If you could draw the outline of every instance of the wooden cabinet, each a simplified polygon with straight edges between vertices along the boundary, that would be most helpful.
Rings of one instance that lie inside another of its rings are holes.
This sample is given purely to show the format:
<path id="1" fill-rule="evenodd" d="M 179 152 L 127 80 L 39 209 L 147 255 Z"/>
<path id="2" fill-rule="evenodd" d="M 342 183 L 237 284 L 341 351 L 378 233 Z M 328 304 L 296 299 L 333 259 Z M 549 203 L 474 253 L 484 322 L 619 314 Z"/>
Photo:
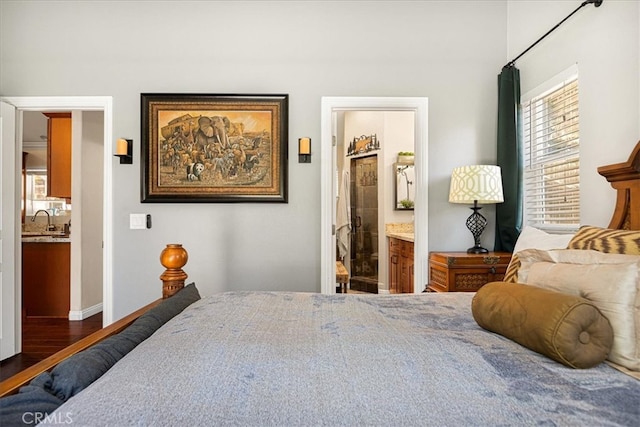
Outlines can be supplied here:
<path id="1" fill-rule="evenodd" d="M 23 313 L 28 317 L 45 317 L 68 318 L 70 307 L 70 243 L 66 242 L 55 243 L 41 242 L 24 242 L 22 246 L 23 255 L 22 268 Z"/>
<path id="2" fill-rule="evenodd" d="M 48 122 L 47 165 L 47 196 L 69 199 L 71 199 L 71 169 L 72 165 L 71 154 L 71 113 L 43 113 L 49 118 Z"/>
<path id="3" fill-rule="evenodd" d="M 400 269 L 400 240 L 395 238 L 388 238 L 389 268 L 388 266 L 389 278 L 389 291 L 392 293 L 399 293 Z"/>
<path id="4" fill-rule="evenodd" d="M 413 242 L 402 240 L 400 242 L 401 253 L 400 262 L 400 281 L 399 286 L 402 293 L 413 293 L 414 277 L 414 246 Z"/>
<path id="5" fill-rule="evenodd" d="M 465 291 L 470 292 L 476 291 L 489 282 L 502 280 L 512 254 L 505 252 L 490 252 L 486 254 L 469 254 L 465 252 L 432 252 L 429 258 L 429 280 L 428 291 L 447 292 Z"/>
<path id="6" fill-rule="evenodd" d="M 390 293 L 412 293 L 414 286 L 414 246 L 413 242 L 403 240 L 396 238 L 388 237 L 389 269 L 389 289 Z"/>

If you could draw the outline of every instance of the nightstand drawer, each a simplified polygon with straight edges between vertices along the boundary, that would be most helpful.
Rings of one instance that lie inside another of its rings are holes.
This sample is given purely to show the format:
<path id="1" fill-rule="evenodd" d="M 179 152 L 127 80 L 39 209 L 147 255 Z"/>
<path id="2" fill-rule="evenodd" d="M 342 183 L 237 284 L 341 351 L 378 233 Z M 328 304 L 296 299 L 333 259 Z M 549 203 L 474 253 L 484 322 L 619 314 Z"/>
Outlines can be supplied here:
<path id="1" fill-rule="evenodd" d="M 485 284 L 494 281 L 499 281 L 503 278 L 512 255 L 505 252 L 490 252 L 486 254 L 468 254 L 464 252 L 432 252 L 429 259 L 429 290 L 439 292 L 454 292 L 458 291 L 475 292 Z"/>

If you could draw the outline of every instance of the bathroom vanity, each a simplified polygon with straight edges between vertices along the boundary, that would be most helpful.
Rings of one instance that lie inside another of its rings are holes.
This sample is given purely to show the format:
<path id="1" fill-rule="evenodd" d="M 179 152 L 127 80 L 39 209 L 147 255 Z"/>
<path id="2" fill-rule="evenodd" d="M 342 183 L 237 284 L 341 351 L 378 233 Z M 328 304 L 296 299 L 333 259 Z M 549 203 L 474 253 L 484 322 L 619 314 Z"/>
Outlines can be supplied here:
<path id="1" fill-rule="evenodd" d="M 385 225 L 385 232 L 388 244 L 388 261 L 389 293 L 414 293 L 414 232 L 413 223 L 389 223 Z"/>

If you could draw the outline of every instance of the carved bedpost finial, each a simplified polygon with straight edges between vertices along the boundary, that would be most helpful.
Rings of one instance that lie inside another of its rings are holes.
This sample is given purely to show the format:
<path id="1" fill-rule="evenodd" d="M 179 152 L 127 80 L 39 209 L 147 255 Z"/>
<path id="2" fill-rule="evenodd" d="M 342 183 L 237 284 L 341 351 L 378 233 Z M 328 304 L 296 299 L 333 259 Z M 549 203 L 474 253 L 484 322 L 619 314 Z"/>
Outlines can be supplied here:
<path id="1" fill-rule="evenodd" d="M 160 277 L 163 283 L 163 300 L 173 295 L 184 287 L 185 279 L 189 276 L 181 269 L 188 262 L 188 253 L 182 246 L 182 244 L 167 244 L 166 248 L 164 248 L 160 255 L 160 262 L 167 269 Z"/>

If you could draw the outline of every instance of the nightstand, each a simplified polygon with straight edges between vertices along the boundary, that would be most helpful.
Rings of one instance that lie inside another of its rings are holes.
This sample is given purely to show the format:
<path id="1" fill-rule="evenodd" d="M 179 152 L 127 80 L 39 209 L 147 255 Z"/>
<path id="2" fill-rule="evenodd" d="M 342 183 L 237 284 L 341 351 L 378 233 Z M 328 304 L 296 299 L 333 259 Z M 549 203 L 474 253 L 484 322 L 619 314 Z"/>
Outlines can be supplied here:
<path id="1" fill-rule="evenodd" d="M 475 292 L 487 283 L 502 280 L 511 258 L 511 253 L 505 252 L 490 252 L 486 254 L 469 254 L 465 252 L 431 252 L 429 258 L 429 284 L 427 290 L 434 292 Z"/>

